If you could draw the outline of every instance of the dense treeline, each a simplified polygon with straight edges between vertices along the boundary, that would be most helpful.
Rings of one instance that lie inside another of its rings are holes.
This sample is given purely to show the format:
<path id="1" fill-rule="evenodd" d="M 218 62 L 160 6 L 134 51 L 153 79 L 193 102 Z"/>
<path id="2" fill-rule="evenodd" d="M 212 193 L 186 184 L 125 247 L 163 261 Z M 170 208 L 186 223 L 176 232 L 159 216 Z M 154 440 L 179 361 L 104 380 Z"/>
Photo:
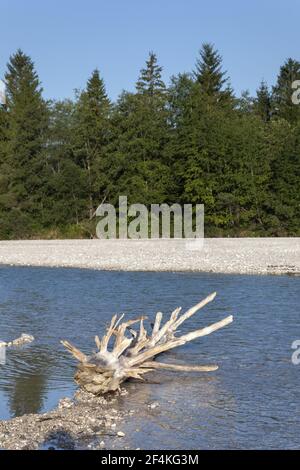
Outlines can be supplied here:
<path id="1" fill-rule="evenodd" d="M 300 63 L 289 58 L 280 68 L 276 85 L 271 89 L 262 81 L 254 98 L 245 92 L 240 99 L 235 96 L 222 65 L 222 58 L 212 45 L 204 43 L 193 72 L 172 77 L 168 88 L 162 79 L 162 70 L 154 53 L 150 53 L 137 81 L 134 93 L 124 91 L 115 104 L 107 96 L 103 79 L 95 69 L 83 90 L 77 92 L 74 100 L 48 102 L 43 98 L 41 84 L 31 58 L 19 50 L 10 58 L 5 76 L 7 104 L 0 107 L 0 238 L 67 237 L 89 237 L 95 234 L 95 210 L 102 201 L 117 204 L 119 195 L 128 195 L 128 203 L 205 203 L 205 228 L 207 236 L 300 236 L 300 107 L 292 102 L 292 81 L 300 79 Z"/>

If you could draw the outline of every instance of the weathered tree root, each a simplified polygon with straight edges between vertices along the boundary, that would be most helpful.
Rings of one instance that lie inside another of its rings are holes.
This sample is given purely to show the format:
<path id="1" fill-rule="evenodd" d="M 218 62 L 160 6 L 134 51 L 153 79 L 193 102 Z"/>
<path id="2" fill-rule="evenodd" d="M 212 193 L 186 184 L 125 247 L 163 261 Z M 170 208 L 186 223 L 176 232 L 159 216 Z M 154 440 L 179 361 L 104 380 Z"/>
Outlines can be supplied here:
<path id="1" fill-rule="evenodd" d="M 160 363 L 152 360 L 156 355 L 182 345 L 197 338 L 207 335 L 231 323 L 234 319 L 231 315 L 216 323 L 204 328 L 176 337 L 176 331 L 182 323 L 215 298 L 217 293 L 213 293 L 180 316 L 181 308 L 176 308 L 172 313 L 169 320 L 161 327 L 162 313 L 158 311 L 150 336 L 144 326 L 145 317 L 121 323 L 124 315 L 117 319 L 117 314 L 112 318 L 109 328 L 101 340 L 96 335 L 95 340 L 98 352 L 90 356 L 86 355 L 67 341 L 60 341 L 74 357 L 79 361 L 78 370 L 75 376 L 76 382 L 87 391 L 98 395 L 119 389 L 121 383 L 129 378 L 143 379 L 143 375 L 156 369 L 162 369 L 178 371 L 188 371 L 207 372 L 217 370 L 218 366 L 214 365 L 198 366 L 180 365 Z M 114 344 L 110 352 L 108 348 L 109 342 L 114 336 Z M 134 330 L 131 326 L 139 322 L 139 332 Z M 125 335 L 128 330 L 130 337 Z"/>
<path id="2" fill-rule="evenodd" d="M 0 347 L 7 347 L 18 346 L 22 346 L 25 344 L 30 343 L 35 340 L 33 336 L 28 334 L 22 333 L 20 337 L 8 342 L 0 341 Z"/>

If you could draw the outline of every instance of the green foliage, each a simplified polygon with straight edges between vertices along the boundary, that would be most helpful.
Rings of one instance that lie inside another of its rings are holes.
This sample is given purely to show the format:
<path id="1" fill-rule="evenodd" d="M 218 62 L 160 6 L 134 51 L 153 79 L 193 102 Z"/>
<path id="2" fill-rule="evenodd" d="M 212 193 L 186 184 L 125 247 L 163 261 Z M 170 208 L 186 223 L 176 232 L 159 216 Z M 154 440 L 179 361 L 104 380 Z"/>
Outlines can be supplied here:
<path id="1" fill-rule="evenodd" d="M 120 194 L 127 195 L 129 203 L 140 202 L 147 204 L 165 202 L 167 198 L 171 176 L 170 171 L 164 160 L 164 154 L 169 134 L 166 88 L 161 78 L 161 68 L 157 63 L 156 57 L 152 52 L 146 64 L 146 68 L 141 70 L 140 78 L 137 83 L 137 94 L 124 92 L 121 96 L 113 113 L 113 130 L 114 134 L 110 150 L 112 161 L 110 178 L 114 185 L 114 189 L 110 193 L 113 201 L 117 200 Z"/>
<path id="2" fill-rule="evenodd" d="M 268 122 L 270 120 L 272 112 L 272 105 L 271 96 L 267 86 L 266 82 L 262 81 L 257 91 L 257 95 L 255 100 L 254 103 L 254 111 L 264 122 Z"/>
<path id="3" fill-rule="evenodd" d="M 42 89 L 32 60 L 19 49 L 11 58 L 7 66 L 8 70 L 5 76 L 7 94 L 6 127 L 5 131 L 6 137 L 6 147 L 5 156 L 2 160 L 1 182 L 2 190 L 0 200 L 0 209 L 6 222 L 6 232 L 14 234 L 16 226 L 23 226 L 25 232 L 30 232 L 33 226 L 39 223 L 43 208 L 43 185 L 45 174 L 46 139 L 48 123 L 48 106 L 42 97 Z"/>
<path id="4" fill-rule="evenodd" d="M 209 96 L 218 98 L 231 95 L 231 90 L 228 84 L 228 79 L 226 76 L 226 72 L 222 70 L 222 57 L 212 44 L 208 43 L 203 43 L 200 52 L 200 57 L 197 59 L 194 74 L 195 81 L 199 84 L 203 93 Z"/>
<path id="5" fill-rule="evenodd" d="M 156 55 L 152 52 L 150 52 L 145 68 L 141 69 L 140 76 L 136 84 L 136 89 L 138 93 L 147 95 L 151 97 L 156 97 L 164 93 L 166 88 L 161 76 L 162 71 L 163 69 L 158 64 Z"/>
<path id="6" fill-rule="evenodd" d="M 110 119 L 111 105 L 105 90 L 105 86 L 102 78 L 100 78 L 99 71 L 95 70 L 87 83 L 86 90 L 79 93 L 75 107 L 73 142 L 73 151 L 76 163 L 82 171 L 82 175 L 85 180 L 86 196 L 87 200 L 86 211 L 86 216 L 92 218 L 94 213 L 106 190 L 105 166 L 107 157 L 107 147 L 111 137 Z"/>
<path id="7" fill-rule="evenodd" d="M 300 120 L 300 115 L 299 106 L 296 106 L 292 101 L 292 95 L 293 91 L 292 85 L 294 81 L 300 80 L 300 62 L 294 60 L 290 58 L 280 67 L 280 71 L 278 75 L 276 84 L 273 88 L 273 111 L 274 115 L 284 119 L 291 123 L 295 123 Z"/>
<path id="8" fill-rule="evenodd" d="M 108 98 L 103 80 L 96 68 L 88 80 L 85 89 L 76 93 L 75 100 L 46 102 L 43 98 L 41 85 L 32 60 L 19 49 L 10 59 L 5 77 L 7 89 L 7 104 L 0 107 L 0 238 L 94 238 L 97 220 L 94 216 L 98 205 L 105 201 L 117 205 L 120 195 L 126 195 L 129 203 L 189 203 L 205 205 L 205 230 L 207 236 L 300 236 L 300 107 L 292 103 L 292 81 L 300 79 L 300 63 L 291 59 L 287 60 L 280 69 L 276 84 L 270 92 L 266 83 L 261 83 L 254 98 L 247 91 L 237 100 L 229 85 L 219 52 L 210 44 L 204 43 L 193 74 L 185 73 L 172 77 L 168 88 L 162 78 L 162 69 L 152 51 L 136 83 L 136 90 L 131 93 L 124 91 L 114 105 Z"/>

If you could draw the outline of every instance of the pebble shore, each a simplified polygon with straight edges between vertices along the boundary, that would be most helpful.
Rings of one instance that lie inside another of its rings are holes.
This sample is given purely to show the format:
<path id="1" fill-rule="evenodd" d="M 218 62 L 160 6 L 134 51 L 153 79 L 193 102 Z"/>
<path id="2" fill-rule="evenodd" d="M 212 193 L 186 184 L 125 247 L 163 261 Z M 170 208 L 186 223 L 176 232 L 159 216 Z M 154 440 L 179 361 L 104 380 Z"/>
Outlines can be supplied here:
<path id="1" fill-rule="evenodd" d="M 10 450 L 48 450 L 53 449 L 66 450 L 88 449 L 95 450 L 100 449 L 129 448 L 125 433 L 121 430 L 124 420 L 129 421 L 133 411 L 122 412 L 117 410 L 115 406 L 119 397 L 127 394 L 127 390 L 123 389 L 119 393 L 106 397 L 97 397 L 81 390 L 77 391 L 73 399 L 67 398 L 61 399 L 56 409 L 42 414 L 29 414 L 4 421 L 0 421 L 0 448 Z"/>
<path id="2" fill-rule="evenodd" d="M 103 270 L 140 271 L 184 271 L 247 274 L 281 274 L 300 275 L 300 238 L 294 238 L 219 238 L 199 240 L 190 242 L 183 240 L 43 240 L 17 241 L 0 241 L 0 264 L 7 265 L 85 268 Z"/>

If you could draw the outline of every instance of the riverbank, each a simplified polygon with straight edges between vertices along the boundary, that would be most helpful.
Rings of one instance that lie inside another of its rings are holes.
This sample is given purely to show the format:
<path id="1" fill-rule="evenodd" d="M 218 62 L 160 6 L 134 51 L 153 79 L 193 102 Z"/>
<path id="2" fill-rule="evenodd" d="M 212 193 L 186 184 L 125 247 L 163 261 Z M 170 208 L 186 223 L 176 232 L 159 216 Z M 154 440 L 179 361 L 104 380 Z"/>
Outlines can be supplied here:
<path id="1" fill-rule="evenodd" d="M 105 397 L 96 397 L 79 389 L 72 400 L 67 398 L 61 399 L 56 409 L 42 414 L 29 414 L 4 421 L 0 421 L 0 448 L 10 450 L 45 450 L 54 449 L 63 450 L 121 448 L 128 448 L 126 435 L 122 430 L 122 423 L 130 418 L 133 411 L 121 412 L 114 407 L 119 397 L 128 393 L 124 389 L 119 393 Z"/>
<path id="2" fill-rule="evenodd" d="M 205 239 L 202 248 L 192 244 L 188 248 L 185 240 L 66 240 L 0 241 L 0 264 L 8 265 L 58 267 L 69 267 L 105 270 L 138 271 L 185 271 L 244 274 L 283 274 L 300 275 L 300 238 L 216 238 Z"/>

